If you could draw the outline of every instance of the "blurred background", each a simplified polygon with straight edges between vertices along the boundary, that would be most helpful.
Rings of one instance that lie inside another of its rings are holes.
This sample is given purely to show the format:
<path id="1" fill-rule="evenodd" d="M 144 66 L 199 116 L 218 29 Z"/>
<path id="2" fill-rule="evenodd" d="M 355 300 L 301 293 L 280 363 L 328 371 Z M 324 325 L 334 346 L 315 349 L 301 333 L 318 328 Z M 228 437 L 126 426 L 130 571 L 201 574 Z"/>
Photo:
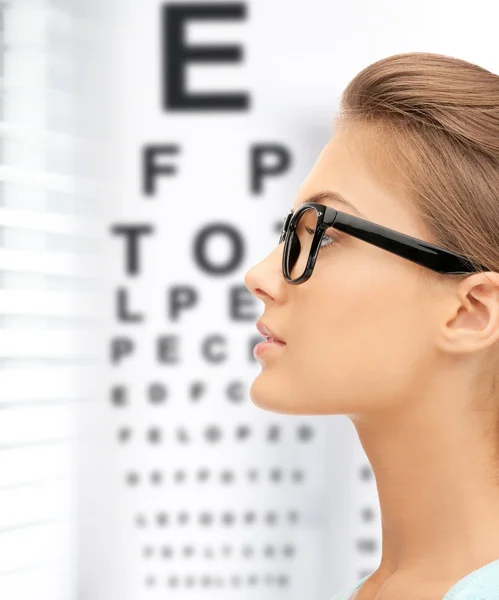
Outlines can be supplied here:
<path id="1" fill-rule="evenodd" d="M 251 351 L 261 338 L 254 325 L 265 307 L 244 288 L 244 274 L 276 246 L 282 222 L 300 186 L 332 132 L 332 121 L 343 88 L 360 70 L 375 60 L 404 51 L 430 51 L 463 58 L 499 72 L 491 2 L 462 6 L 450 1 L 332 3 L 321 0 L 248 0 L 241 2 L 126 0 L 0 0 L 0 599 L 10 600 L 141 600 L 145 598 L 327 600 L 341 587 L 375 570 L 381 557 L 380 514 L 371 468 L 349 419 L 344 416 L 293 416 L 266 412 L 253 405 L 247 391 L 261 368 Z"/>

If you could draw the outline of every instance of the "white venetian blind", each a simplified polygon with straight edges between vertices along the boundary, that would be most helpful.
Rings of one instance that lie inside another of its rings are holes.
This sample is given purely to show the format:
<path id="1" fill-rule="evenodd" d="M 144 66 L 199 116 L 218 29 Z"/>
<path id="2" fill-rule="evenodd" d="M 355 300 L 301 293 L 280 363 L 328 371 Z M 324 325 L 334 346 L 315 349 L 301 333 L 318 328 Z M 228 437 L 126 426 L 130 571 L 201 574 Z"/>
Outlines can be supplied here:
<path id="1" fill-rule="evenodd" d="M 74 13 L 76 3 L 51 0 L 14 0 L 0 3 L 0 427 L 0 598 L 7 600 L 68 600 L 76 598 L 76 558 L 78 451 L 93 438 L 78 416 L 83 407 L 94 400 L 85 382 L 91 379 L 96 358 L 91 335 L 96 326 L 94 312 L 101 233 L 96 226 L 97 203 L 89 160 L 91 143 L 83 137 L 80 70 L 85 55 L 81 50 L 89 25 L 83 16 Z"/>

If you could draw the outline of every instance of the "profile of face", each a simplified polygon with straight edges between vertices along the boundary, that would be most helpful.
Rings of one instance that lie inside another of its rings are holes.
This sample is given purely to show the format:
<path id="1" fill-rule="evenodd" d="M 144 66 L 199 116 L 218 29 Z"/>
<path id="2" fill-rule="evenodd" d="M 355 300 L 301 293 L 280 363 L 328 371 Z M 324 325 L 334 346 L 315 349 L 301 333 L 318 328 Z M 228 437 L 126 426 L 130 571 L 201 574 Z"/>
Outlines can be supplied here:
<path id="1" fill-rule="evenodd" d="M 401 407 L 401 403 L 416 401 L 421 387 L 432 368 L 435 357 L 431 334 L 438 323 L 431 314 L 438 288 L 420 274 L 423 267 L 330 227 L 325 233 L 329 238 L 322 242 L 312 276 L 303 284 L 291 285 L 284 278 L 281 267 L 284 243 L 280 244 L 260 262 L 247 271 L 244 281 L 250 292 L 265 304 L 261 319 L 286 345 L 271 347 L 258 358 L 262 368 L 251 385 L 250 396 L 254 404 L 272 412 L 292 414 L 341 414 L 352 415 Z M 396 187 L 389 185 L 361 151 L 362 132 L 353 133 L 346 127 L 337 130 L 320 153 L 313 167 L 299 189 L 292 207 L 294 211 L 313 194 L 325 191 L 337 192 L 353 204 L 358 211 L 332 200 L 324 199 L 322 203 L 418 238 L 430 240 Z"/>

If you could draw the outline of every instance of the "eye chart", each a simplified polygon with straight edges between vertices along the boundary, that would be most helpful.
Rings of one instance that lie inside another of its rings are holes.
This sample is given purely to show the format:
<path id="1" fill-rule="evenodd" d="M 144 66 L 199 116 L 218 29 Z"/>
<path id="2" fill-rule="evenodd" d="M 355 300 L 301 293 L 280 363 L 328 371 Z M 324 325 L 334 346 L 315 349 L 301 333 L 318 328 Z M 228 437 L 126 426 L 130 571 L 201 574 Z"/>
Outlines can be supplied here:
<path id="1" fill-rule="evenodd" d="M 141 600 L 145 598 L 326 600 L 341 586 L 376 569 L 380 554 L 379 515 L 371 469 L 360 447 L 353 427 L 345 416 L 284 415 L 262 410 L 251 402 L 248 389 L 261 368 L 251 351 L 262 338 L 254 325 L 266 308 L 244 286 L 244 273 L 275 248 L 284 216 L 294 201 L 296 192 L 331 134 L 331 122 L 347 70 L 338 58 L 331 60 L 331 76 L 326 82 L 316 61 L 327 45 L 306 46 L 315 38 L 310 31 L 300 40 L 295 31 L 305 12 L 300 2 L 141 2 L 128 0 L 106 6 L 110 76 L 101 89 L 108 94 L 109 172 L 106 202 L 108 253 L 103 259 L 108 284 L 102 299 L 104 363 L 100 375 L 98 404 L 82 418 L 92 421 L 100 434 L 92 455 L 81 456 L 86 475 L 82 488 L 81 568 L 79 589 L 88 600 Z"/>

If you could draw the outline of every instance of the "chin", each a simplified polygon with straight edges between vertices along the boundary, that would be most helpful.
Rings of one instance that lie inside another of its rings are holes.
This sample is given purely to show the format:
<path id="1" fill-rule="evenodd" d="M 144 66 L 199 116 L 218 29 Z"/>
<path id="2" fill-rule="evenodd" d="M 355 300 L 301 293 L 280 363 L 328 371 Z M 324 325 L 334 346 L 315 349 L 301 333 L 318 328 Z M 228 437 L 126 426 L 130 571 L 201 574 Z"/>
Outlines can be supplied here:
<path id="1" fill-rule="evenodd" d="M 298 404 L 293 403 L 292 398 L 286 389 L 281 386 L 272 386 L 267 382 L 261 381 L 261 374 L 254 381 L 250 388 L 249 392 L 250 398 L 253 404 L 260 409 L 279 414 L 297 415 L 302 414 L 310 414 L 310 406 L 303 402 L 303 397 Z"/>
<path id="2" fill-rule="evenodd" d="M 316 390 L 307 385 L 300 387 L 299 383 L 286 379 L 286 385 L 282 385 L 282 378 L 272 376 L 269 372 L 262 371 L 254 380 L 249 390 L 250 399 L 255 406 L 263 410 L 277 414 L 298 415 L 345 415 L 350 413 L 354 414 L 368 410 L 373 404 L 370 398 L 366 406 L 362 406 L 356 399 L 352 399 L 347 393 L 326 394 L 320 389 Z"/>

